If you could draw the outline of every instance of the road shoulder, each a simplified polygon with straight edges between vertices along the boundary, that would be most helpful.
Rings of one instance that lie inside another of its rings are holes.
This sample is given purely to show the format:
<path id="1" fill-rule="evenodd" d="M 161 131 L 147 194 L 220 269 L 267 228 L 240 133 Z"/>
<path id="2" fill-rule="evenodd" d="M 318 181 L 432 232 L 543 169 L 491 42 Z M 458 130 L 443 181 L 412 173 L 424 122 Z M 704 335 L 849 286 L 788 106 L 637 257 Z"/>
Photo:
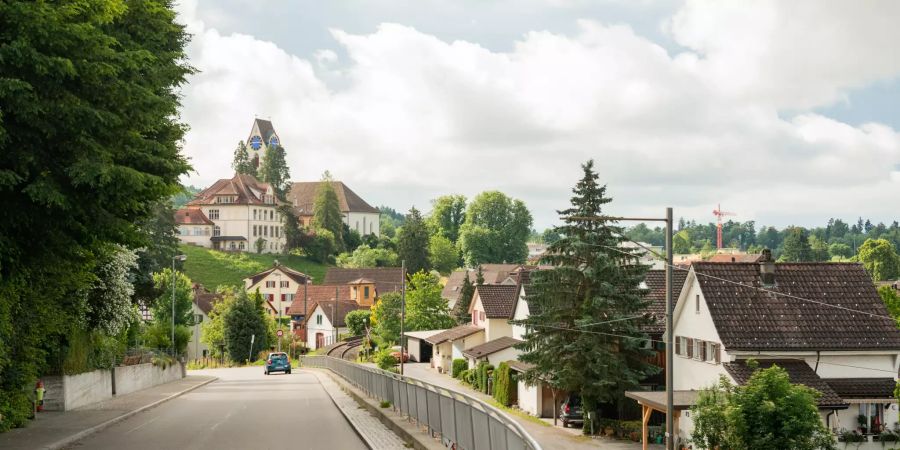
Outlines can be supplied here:
<path id="1" fill-rule="evenodd" d="M 64 448 L 88 436 L 114 424 L 215 381 L 217 377 L 203 376 L 188 376 L 183 379 L 160 385 L 66 412 L 43 412 L 25 428 L 15 429 L 0 435 L 0 448 L 6 450 L 43 449 L 52 450 Z"/>

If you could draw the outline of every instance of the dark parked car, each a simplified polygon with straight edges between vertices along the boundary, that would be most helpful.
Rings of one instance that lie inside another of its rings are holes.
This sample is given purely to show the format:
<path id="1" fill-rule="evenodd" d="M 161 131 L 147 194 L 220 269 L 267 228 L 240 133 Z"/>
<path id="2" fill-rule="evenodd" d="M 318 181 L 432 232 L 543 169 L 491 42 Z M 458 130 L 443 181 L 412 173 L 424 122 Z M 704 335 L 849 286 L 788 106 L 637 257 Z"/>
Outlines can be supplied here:
<path id="1" fill-rule="evenodd" d="M 564 427 L 568 427 L 570 423 L 576 423 L 583 424 L 583 413 L 581 400 L 580 396 L 574 395 L 570 395 L 562 404 L 560 408 L 560 417 Z"/>
<path id="2" fill-rule="evenodd" d="M 269 353 L 265 366 L 265 374 L 268 375 L 273 372 L 283 372 L 286 374 L 291 374 L 291 361 L 286 353 L 281 352 L 279 353 Z"/>

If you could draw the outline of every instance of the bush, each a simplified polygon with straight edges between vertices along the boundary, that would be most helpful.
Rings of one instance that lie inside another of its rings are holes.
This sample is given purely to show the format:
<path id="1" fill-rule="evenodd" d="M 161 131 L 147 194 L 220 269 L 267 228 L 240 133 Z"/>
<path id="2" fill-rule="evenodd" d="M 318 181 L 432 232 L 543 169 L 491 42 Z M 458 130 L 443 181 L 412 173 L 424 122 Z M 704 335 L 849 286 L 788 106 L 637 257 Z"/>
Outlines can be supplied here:
<path id="1" fill-rule="evenodd" d="M 463 383 L 471 383 L 471 378 L 472 370 L 467 369 L 460 372 L 458 377 L 457 378 Z"/>
<path id="2" fill-rule="evenodd" d="M 378 350 L 373 357 L 374 361 L 378 367 L 383 370 L 388 370 L 393 369 L 396 364 L 398 363 L 397 358 L 392 355 L 392 350 L 390 346 L 386 346 Z"/>
<path id="3" fill-rule="evenodd" d="M 331 231 L 324 229 L 318 229 L 308 236 L 304 250 L 309 258 L 320 263 L 328 263 L 332 261 L 336 250 L 335 237 Z"/>
<path id="4" fill-rule="evenodd" d="M 493 393 L 492 395 L 496 401 L 504 406 L 510 406 L 514 390 L 516 387 L 512 380 L 510 368 L 506 362 L 502 362 L 493 373 Z"/>
<path id="5" fill-rule="evenodd" d="M 458 379 L 460 373 L 468 368 L 468 362 L 464 359 L 454 359 L 452 362 L 452 377 Z"/>

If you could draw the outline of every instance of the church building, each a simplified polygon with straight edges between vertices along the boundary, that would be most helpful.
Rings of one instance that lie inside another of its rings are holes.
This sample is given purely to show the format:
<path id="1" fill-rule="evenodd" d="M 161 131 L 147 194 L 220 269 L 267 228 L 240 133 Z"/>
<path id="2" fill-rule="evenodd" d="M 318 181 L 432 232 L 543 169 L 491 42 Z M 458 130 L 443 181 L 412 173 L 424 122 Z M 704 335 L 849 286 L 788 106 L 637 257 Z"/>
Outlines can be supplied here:
<path id="1" fill-rule="evenodd" d="M 256 118 L 253 123 L 247 142 L 248 151 L 250 160 L 253 161 L 255 166 L 258 167 L 263 156 L 266 146 L 272 146 L 281 145 L 281 142 L 270 120 Z"/>

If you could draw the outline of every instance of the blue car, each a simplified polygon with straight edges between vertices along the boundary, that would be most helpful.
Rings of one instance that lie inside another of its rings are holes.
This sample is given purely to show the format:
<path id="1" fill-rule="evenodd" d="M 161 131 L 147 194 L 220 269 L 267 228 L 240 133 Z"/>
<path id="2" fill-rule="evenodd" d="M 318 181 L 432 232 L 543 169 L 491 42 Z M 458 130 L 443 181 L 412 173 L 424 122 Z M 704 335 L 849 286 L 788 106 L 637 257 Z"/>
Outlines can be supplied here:
<path id="1" fill-rule="evenodd" d="M 287 354 L 283 352 L 269 353 L 265 366 L 265 374 L 268 375 L 273 372 L 282 372 L 286 374 L 291 374 L 291 363 Z"/>

